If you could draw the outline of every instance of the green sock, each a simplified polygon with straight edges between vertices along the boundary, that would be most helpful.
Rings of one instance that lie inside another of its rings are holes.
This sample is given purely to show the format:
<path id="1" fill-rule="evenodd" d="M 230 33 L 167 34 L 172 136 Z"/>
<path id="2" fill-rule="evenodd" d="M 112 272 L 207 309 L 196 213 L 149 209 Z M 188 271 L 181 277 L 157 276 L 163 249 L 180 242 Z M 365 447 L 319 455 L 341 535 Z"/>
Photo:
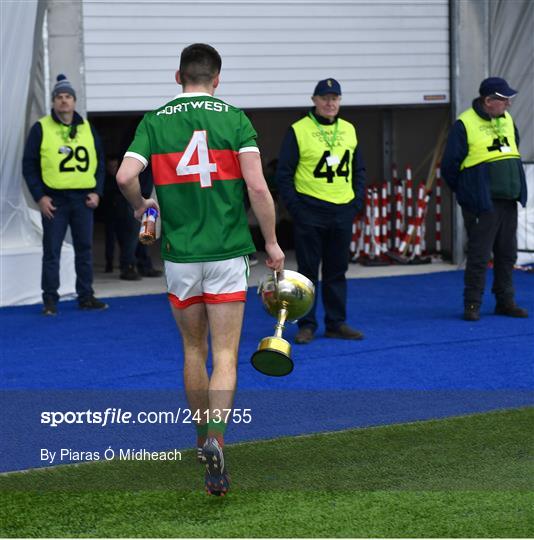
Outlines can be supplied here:
<path id="1" fill-rule="evenodd" d="M 208 437 L 212 437 L 216 439 L 222 447 L 224 444 L 224 435 L 227 425 L 226 423 L 221 420 L 210 419 L 208 425 Z"/>
<path id="2" fill-rule="evenodd" d="M 206 440 L 208 433 L 208 425 L 207 423 L 205 424 L 196 424 L 197 438 L 197 447 L 200 447 L 199 448 L 203 446 Z"/>

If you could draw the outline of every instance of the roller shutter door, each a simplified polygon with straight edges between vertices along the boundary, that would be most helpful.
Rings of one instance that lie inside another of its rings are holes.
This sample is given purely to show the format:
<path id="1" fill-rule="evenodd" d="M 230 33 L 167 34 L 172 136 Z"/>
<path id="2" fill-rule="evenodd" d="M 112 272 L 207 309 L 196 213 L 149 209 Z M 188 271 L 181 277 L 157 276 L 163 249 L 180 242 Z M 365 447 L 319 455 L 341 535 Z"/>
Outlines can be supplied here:
<path id="1" fill-rule="evenodd" d="M 85 73 L 88 111 L 142 111 L 155 108 L 180 92 L 173 78 L 182 48 L 194 42 L 205 42 L 217 47 L 223 58 L 223 73 L 217 95 L 233 104 L 245 108 L 277 108 L 307 106 L 316 80 L 333 76 L 342 83 L 344 105 L 399 105 L 449 102 L 449 21 L 447 0 L 300 1 L 296 0 L 231 2 L 206 0 L 176 1 L 83 0 Z"/>

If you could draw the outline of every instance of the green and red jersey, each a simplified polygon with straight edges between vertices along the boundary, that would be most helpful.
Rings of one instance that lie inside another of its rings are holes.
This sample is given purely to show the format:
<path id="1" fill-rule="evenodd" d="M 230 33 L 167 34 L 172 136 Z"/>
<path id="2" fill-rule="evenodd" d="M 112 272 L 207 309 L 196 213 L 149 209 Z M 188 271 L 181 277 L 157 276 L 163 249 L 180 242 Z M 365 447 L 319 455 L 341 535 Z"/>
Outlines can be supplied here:
<path id="1" fill-rule="evenodd" d="M 200 93 L 185 93 L 178 96 L 160 108 L 146 114 L 137 129 L 135 137 L 126 154 L 139 160 L 146 166 L 151 161 L 154 182 L 161 211 L 162 229 L 162 258 L 174 262 L 196 262 L 222 260 L 248 254 L 255 251 L 243 202 L 245 184 L 243 180 L 238 158 L 239 153 L 245 151 L 258 151 L 256 140 L 257 135 L 249 120 L 242 111 L 208 94 Z"/>

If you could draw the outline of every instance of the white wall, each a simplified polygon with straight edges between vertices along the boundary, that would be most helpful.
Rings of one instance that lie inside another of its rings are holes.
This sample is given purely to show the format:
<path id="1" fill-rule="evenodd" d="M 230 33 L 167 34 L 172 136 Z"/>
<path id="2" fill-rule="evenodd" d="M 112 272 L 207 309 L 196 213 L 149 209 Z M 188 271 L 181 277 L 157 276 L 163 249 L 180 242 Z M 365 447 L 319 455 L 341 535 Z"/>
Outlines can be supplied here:
<path id="1" fill-rule="evenodd" d="M 87 111 L 142 111 L 155 108 L 179 93 L 174 78 L 182 48 L 194 42 L 204 42 L 216 46 L 223 58 L 222 82 L 217 95 L 239 107 L 251 108 L 307 106 L 314 86 L 318 79 L 334 77 L 342 83 L 344 105 L 420 104 L 429 102 L 424 96 L 441 96 L 438 102 L 449 102 L 449 73 L 448 0 L 353 0 L 221 1 L 211 0 L 179 1 L 83 0 L 83 16 L 87 101 Z"/>

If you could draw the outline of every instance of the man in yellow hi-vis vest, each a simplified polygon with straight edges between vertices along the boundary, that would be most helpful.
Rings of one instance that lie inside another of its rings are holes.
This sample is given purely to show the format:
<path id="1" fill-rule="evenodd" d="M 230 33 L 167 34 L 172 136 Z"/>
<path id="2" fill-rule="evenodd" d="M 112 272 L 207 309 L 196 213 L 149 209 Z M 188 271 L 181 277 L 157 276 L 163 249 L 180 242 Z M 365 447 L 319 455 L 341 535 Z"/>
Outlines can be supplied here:
<path id="1" fill-rule="evenodd" d="M 507 111 L 512 98 L 517 94 L 503 78 L 493 77 L 483 80 L 479 90 L 480 96 L 474 100 L 471 108 L 463 112 L 452 127 L 442 162 L 442 174 L 454 193 L 461 208 L 468 237 L 466 266 L 464 280 L 464 320 L 479 321 L 487 266 L 493 252 L 494 274 L 492 291 L 496 298 L 495 314 L 523 318 L 528 317 L 528 311 L 516 305 L 512 277 L 513 269 L 517 256 L 517 201 L 525 206 L 527 198 L 527 187 L 519 149 L 519 134 L 511 116 Z"/>
<path id="2" fill-rule="evenodd" d="M 279 192 L 294 221 L 295 247 L 299 272 L 309 278 L 318 288 L 319 268 L 322 263 L 322 296 L 325 312 L 326 337 L 344 339 L 363 339 L 363 334 L 346 323 L 346 274 L 348 267 L 350 242 L 354 217 L 363 206 L 365 183 L 365 170 L 354 125 L 338 117 L 341 98 L 341 86 L 334 78 L 322 80 L 316 85 L 312 98 L 315 107 L 290 127 L 283 141 L 279 157 L 276 179 Z M 295 343 L 306 344 L 312 341 L 318 326 L 315 314 L 317 299 L 310 313 L 298 322 L 299 329 L 295 339 Z"/>
<path id="3" fill-rule="evenodd" d="M 41 212 L 43 232 L 42 290 L 44 315 L 56 315 L 58 299 L 60 258 L 62 244 L 69 226 L 71 230 L 75 255 L 76 285 L 79 307 L 85 310 L 101 310 L 107 308 L 106 304 L 95 298 L 92 286 L 93 278 L 92 255 L 93 219 L 94 209 L 98 206 L 104 183 L 104 158 L 99 139 L 92 126 L 75 111 L 76 93 L 64 75 L 58 75 L 52 94 L 52 113 L 42 118 L 32 126 L 25 147 L 23 159 L 23 174 L 29 189 Z"/>

